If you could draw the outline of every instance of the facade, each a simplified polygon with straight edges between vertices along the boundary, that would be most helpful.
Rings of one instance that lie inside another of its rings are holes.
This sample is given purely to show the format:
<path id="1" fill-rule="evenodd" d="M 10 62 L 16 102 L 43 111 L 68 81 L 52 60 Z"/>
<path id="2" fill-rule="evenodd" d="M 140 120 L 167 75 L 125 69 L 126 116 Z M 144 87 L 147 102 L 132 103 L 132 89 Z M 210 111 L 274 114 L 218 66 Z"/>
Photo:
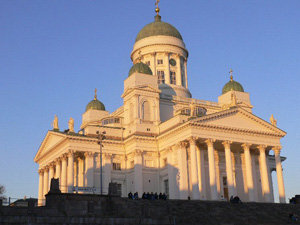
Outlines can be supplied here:
<path id="1" fill-rule="evenodd" d="M 111 113 L 105 110 L 104 104 L 97 99 L 97 94 L 87 106 L 82 116 L 81 131 L 74 132 L 74 120 L 70 118 L 68 130 L 60 131 L 57 116 L 53 121 L 53 130 L 49 130 L 36 155 L 34 161 L 39 164 L 39 205 L 43 205 L 43 200 L 48 192 L 51 178 L 59 178 L 61 192 L 84 191 L 75 187 L 88 187 L 88 191 L 98 193 L 107 194 L 110 182 L 119 184 L 120 190 L 124 198 L 130 192 L 138 192 L 140 197 L 143 192 L 166 193 L 170 199 L 183 199 L 218 200 L 238 195 L 242 201 L 274 202 L 271 171 L 276 171 L 280 202 L 285 202 L 285 194 L 281 163 L 285 158 L 280 156 L 281 148 L 280 140 L 287 134 L 276 126 L 276 121 L 272 116 L 269 123 L 253 114 L 249 95 L 239 83 L 233 80 L 232 73 L 229 81 L 223 88 L 217 102 L 193 99 L 188 87 L 187 63 L 188 51 L 178 30 L 171 25 L 162 21 L 157 7 L 155 21 L 147 25 L 138 33 L 131 55 L 133 65 L 124 81 L 123 105 Z M 100 158 L 99 135 L 105 134 L 105 139 L 101 141 L 102 154 Z"/>

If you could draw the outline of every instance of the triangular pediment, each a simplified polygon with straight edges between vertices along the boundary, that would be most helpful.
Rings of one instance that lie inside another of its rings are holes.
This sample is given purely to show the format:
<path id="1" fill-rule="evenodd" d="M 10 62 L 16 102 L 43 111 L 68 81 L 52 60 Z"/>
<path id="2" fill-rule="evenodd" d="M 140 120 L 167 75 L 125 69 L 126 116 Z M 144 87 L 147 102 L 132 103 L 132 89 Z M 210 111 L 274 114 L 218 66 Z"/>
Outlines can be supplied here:
<path id="1" fill-rule="evenodd" d="M 38 151 L 35 157 L 34 161 L 37 162 L 39 158 L 40 158 L 44 155 L 50 151 L 56 146 L 58 145 L 66 139 L 66 136 L 58 132 L 48 131 L 47 135 L 46 136 L 42 142 Z"/>
<path id="2" fill-rule="evenodd" d="M 131 92 L 135 90 L 137 90 L 151 92 L 159 93 L 162 92 L 158 89 L 151 87 L 153 86 L 145 85 L 139 85 L 141 86 L 136 86 L 131 88 L 127 88 L 124 92 L 121 97 L 123 98 Z"/>
<path id="3" fill-rule="evenodd" d="M 198 119 L 194 119 L 192 122 L 204 126 L 218 128 L 240 131 L 246 131 L 250 132 L 259 133 L 272 134 L 278 136 L 285 136 L 286 134 L 285 132 L 276 127 L 264 120 L 243 109 L 239 107 L 235 107 L 235 108 L 208 115 Z"/>

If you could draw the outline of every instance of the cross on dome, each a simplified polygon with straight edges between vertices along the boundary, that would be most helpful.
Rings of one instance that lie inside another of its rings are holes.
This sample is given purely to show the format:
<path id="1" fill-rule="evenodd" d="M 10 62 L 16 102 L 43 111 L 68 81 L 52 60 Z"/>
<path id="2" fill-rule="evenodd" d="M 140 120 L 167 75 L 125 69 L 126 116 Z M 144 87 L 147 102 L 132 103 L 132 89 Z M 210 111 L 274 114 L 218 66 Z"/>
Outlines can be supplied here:
<path id="1" fill-rule="evenodd" d="M 230 80 L 233 81 L 233 77 L 232 74 L 233 70 L 231 68 L 229 72 L 230 76 Z"/>
<path id="2" fill-rule="evenodd" d="M 94 93 L 95 91 L 94 100 L 97 100 L 97 88 L 95 88 L 95 89 Z"/>
<path id="3" fill-rule="evenodd" d="M 155 12 L 156 12 L 158 17 L 160 10 L 160 8 L 158 6 L 158 5 L 160 1 L 161 0 L 156 0 L 155 5 L 156 5 Z"/>

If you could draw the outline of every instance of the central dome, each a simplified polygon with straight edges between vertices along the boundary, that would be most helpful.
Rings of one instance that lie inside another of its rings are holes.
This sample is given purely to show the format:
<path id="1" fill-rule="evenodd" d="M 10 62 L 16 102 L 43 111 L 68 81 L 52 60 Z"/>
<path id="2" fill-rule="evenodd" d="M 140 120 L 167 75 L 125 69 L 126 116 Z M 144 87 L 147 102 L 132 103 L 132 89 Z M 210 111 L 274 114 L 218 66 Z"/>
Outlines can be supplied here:
<path id="1" fill-rule="evenodd" d="M 161 21 L 161 16 L 157 15 L 156 17 L 155 15 L 155 21 L 151 23 L 146 25 L 138 34 L 135 41 L 136 42 L 144 38 L 152 36 L 159 36 L 157 35 L 170 36 L 175 37 L 181 40 L 183 40 L 181 35 L 177 29 L 175 27 L 168 23 L 164 22 Z"/>

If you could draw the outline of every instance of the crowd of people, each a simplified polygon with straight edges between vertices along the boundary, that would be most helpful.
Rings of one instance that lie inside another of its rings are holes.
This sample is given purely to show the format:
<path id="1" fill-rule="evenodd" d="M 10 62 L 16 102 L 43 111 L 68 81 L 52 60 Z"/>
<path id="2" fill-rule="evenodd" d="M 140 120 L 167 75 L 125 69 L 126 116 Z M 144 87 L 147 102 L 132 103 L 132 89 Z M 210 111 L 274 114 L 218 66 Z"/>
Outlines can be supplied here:
<path id="1" fill-rule="evenodd" d="M 167 199 L 167 195 L 164 193 L 159 193 L 159 194 L 151 192 L 152 193 L 147 192 L 147 193 L 144 192 L 142 196 L 142 199 L 151 200 L 165 200 Z M 138 192 L 135 192 L 133 195 L 131 192 L 128 194 L 128 198 L 130 199 L 134 199 L 135 200 L 139 199 Z"/>

